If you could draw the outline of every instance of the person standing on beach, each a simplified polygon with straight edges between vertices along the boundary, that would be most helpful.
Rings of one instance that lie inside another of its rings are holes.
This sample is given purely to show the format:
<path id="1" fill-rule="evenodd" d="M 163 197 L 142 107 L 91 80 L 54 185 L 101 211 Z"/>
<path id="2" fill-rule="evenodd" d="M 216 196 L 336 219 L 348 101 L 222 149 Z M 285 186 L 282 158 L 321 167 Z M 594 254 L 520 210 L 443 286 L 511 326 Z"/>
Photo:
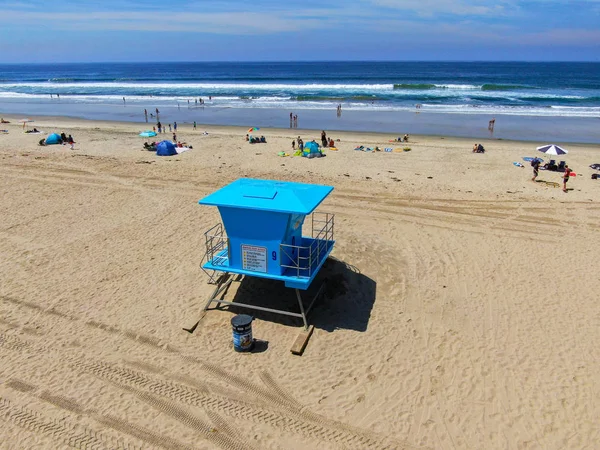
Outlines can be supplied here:
<path id="1" fill-rule="evenodd" d="M 148 116 L 147 109 L 144 109 L 145 122 L 148 123 Z"/>
<path id="2" fill-rule="evenodd" d="M 196 130 L 197 126 L 196 121 L 194 121 L 193 124 L 193 129 Z"/>
<path id="3" fill-rule="evenodd" d="M 168 124 L 169 128 L 169 132 L 171 132 L 172 131 L 171 126 L 171 124 Z"/>
<path id="4" fill-rule="evenodd" d="M 536 158 L 532 160 L 531 164 L 533 168 L 533 176 L 532 181 L 535 181 L 539 173 L 540 160 L 537 158 Z"/>
<path id="5" fill-rule="evenodd" d="M 125 97 L 123 97 L 123 102 L 125 107 L 126 102 Z"/>
<path id="6" fill-rule="evenodd" d="M 327 142 L 326 132 L 323 130 L 321 134 L 321 138 L 322 144 L 323 147 L 327 147 L 328 141 Z"/>
<path id="7" fill-rule="evenodd" d="M 565 170 L 563 174 L 563 192 L 567 192 L 567 182 L 569 181 L 570 175 L 572 171 L 568 166 L 569 165 L 565 165 Z"/>
<path id="8" fill-rule="evenodd" d="M 175 133 L 177 130 L 177 122 L 174 122 L 173 125 L 173 129 Z"/>
<path id="9" fill-rule="evenodd" d="M 290 128 L 294 127 L 293 126 L 293 114 L 291 111 L 289 116 L 290 118 Z"/>
<path id="10" fill-rule="evenodd" d="M 160 121 L 158 121 L 157 124 L 158 134 L 162 133 L 161 132 L 162 126 Z"/>

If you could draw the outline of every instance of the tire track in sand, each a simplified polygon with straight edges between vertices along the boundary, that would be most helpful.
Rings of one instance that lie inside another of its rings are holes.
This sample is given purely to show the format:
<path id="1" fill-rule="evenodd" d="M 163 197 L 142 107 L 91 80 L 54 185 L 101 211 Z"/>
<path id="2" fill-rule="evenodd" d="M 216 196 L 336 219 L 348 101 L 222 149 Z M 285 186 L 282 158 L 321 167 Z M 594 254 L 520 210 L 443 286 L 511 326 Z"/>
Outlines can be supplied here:
<path id="1" fill-rule="evenodd" d="M 17 406 L 7 399 L 0 397 L 0 418 L 13 423 L 32 432 L 43 434 L 55 440 L 74 448 L 84 450 L 118 449 L 127 450 L 133 450 L 131 446 L 127 446 L 113 442 L 106 442 L 106 439 L 101 434 L 86 427 L 72 425 L 65 421 L 53 420 L 46 417 L 41 414 L 29 409 Z"/>
<path id="2" fill-rule="evenodd" d="M 155 380 L 144 374 L 132 370 L 114 366 L 103 362 L 73 361 L 73 367 L 80 371 L 92 374 L 100 378 L 111 382 L 131 392 L 142 395 L 142 399 L 151 403 L 163 409 L 171 409 L 170 403 L 163 404 L 152 399 L 154 395 L 197 407 L 243 420 L 267 425 L 305 436 L 339 444 L 353 448 L 394 449 L 407 448 L 399 443 L 386 442 L 383 438 L 354 432 L 342 424 L 331 424 L 330 421 L 315 414 L 312 418 L 315 422 L 309 421 L 301 414 L 295 414 L 284 409 L 279 410 L 207 395 L 203 392 L 177 383 Z M 203 428 L 198 424 L 199 429 Z"/>
<path id="3" fill-rule="evenodd" d="M 83 323 L 95 329 L 124 336 L 136 342 L 180 356 L 185 361 L 199 365 L 203 370 L 233 386 L 244 389 L 271 406 L 265 406 L 253 402 L 249 403 L 232 399 L 228 396 L 218 397 L 207 395 L 203 390 L 191 388 L 171 382 L 155 382 L 151 385 L 147 376 L 127 369 L 115 368 L 106 362 L 86 362 L 66 355 L 66 361 L 71 361 L 78 369 L 90 372 L 101 378 L 107 379 L 111 376 L 125 385 L 132 383 L 136 386 L 148 389 L 152 393 L 227 415 L 288 430 L 291 432 L 326 441 L 339 443 L 354 448 L 408 448 L 408 446 L 340 422 L 335 421 L 304 409 L 299 403 L 278 386 L 272 392 L 248 380 L 229 373 L 217 365 L 207 363 L 195 357 L 184 355 L 176 348 L 166 344 L 153 337 L 146 338 L 138 333 L 93 321 Z M 58 320 L 79 321 L 77 317 L 65 314 L 53 309 L 51 313 L 34 303 L 12 298 L 2 297 L 2 299 L 14 304 L 31 308 L 39 312 L 48 314 Z M 263 378 L 263 382 L 273 388 L 268 376 Z"/>
<path id="4" fill-rule="evenodd" d="M 117 431 L 134 437 L 150 445 L 170 450 L 193 450 L 193 448 L 180 443 L 176 440 L 167 436 L 161 435 L 151 430 L 128 422 L 120 418 L 109 415 L 103 415 L 92 409 L 87 409 L 72 399 L 61 395 L 53 395 L 43 390 L 39 395 L 35 394 L 37 387 L 29 383 L 16 379 L 11 379 L 5 385 L 11 388 L 30 395 L 60 408 L 78 415 L 86 415 L 92 418 L 101 424 Z M 131 445 L 127 444 L 127 449 L 133 449 L 138 448 Z"/>

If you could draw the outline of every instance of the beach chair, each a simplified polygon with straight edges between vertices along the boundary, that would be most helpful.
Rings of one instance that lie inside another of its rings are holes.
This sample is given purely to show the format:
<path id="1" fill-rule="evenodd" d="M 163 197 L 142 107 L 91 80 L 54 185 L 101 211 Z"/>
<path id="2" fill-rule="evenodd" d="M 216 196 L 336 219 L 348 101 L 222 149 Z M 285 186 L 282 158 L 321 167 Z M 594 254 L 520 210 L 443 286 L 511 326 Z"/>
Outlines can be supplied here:
<path id="1" fill-rule="evenodd" d="M 562 172 L 566 171 L 565 170 L 565 168 L 566 162 L 564 161 L 560 161 L 560 162 L 557 168 L 557 171 Z"/>
<path id="2" fill-rule="evenodd" d="M 549 162 L 544 165 L 544 169 L 553 171 L 557 168 L 555 160 L 550 160 Z"/>

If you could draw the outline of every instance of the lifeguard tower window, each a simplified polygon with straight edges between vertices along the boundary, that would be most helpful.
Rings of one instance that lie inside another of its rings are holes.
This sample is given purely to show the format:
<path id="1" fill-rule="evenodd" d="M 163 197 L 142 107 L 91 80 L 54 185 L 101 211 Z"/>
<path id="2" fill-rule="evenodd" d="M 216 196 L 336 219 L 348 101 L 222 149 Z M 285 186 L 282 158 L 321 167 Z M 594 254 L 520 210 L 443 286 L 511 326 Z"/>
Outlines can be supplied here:
<path id="1" fill-rule="evenodd" d="M 223 222 L 214 226 L 205 233 L 206 243 L 206 252 L 202 267 L 209 275 L 219 272 L 232 273 L 284 281 L 286 287 L 307 290 L 334 247 L 334 215 L 314 211 L 334 188 L 330 186 L 254 179 L 239 179 L 199 201 L 203 205 L 217 206 Z M 306 217 L 311 214 L 312 236 L 301 236 Z M 303 310 L 301 317 L 307 321 Z"/>

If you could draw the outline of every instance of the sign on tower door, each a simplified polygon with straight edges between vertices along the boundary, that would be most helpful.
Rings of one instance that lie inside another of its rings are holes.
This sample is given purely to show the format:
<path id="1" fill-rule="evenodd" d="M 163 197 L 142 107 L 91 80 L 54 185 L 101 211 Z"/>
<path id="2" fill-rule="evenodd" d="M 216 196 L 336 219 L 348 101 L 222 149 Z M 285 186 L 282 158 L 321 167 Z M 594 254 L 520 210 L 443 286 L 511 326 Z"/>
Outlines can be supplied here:
<path id="1" fill-rule="evenodd" d="M 267 249 L 268 248 L 242 244 L 241 248 L 242 252 L 242 261 L 243 269 L 249 271 L 260 272 L 267 273 Z"/>

